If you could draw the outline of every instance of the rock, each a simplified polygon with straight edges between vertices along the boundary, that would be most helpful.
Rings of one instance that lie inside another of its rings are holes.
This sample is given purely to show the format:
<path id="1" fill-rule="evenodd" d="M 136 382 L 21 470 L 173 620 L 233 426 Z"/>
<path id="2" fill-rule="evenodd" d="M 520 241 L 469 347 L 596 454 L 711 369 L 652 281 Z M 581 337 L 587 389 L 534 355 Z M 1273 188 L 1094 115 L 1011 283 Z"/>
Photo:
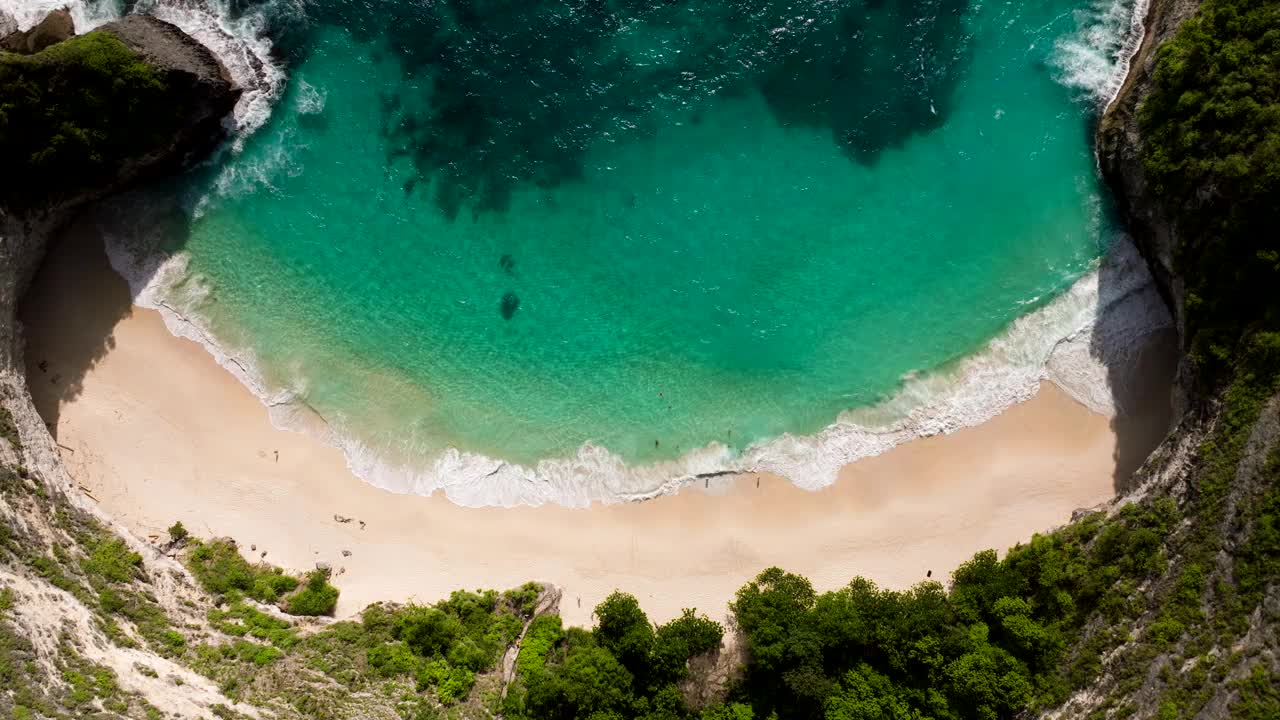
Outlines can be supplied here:
<path id="1" fill-rule="evenodd" d="M 8 36 L 18 31 L 18 27 L 16 19 L 10 14 L 0 7 L 0 44 L 7 40 Z"/>
<path id="2" fill-rule="evenodd" d="M 352 555 L 352 551 L 345 549 L 341 551 L 341 555 L 344 557 L 349 557 Z"/>
<path id="3" fill-rule="evenodd" d="M 37 25 L 26 31 L 19 31 L 15 29 L 7 32 L 5 37 L 0 40 L 0 50 L 24 54 L 38 53 L 48 47 L 74 36 L 75 32 L 74 22 L 68 8 L 63 8 L 51 12 Z M 0 18 L 0 31 L 4 28 L 4 18 Z M 7 19 L 12 22 L 13 17 Z"/>
<path id="4" fill-rule="evenodd" d="M 329 562 L 320 561 L 315 563 L 315 569 L 325 572 L 331 572 L 332 566 Z"/>
<path id="5" fill-rule="evenodd" d="M 234 83 L 230 74 L 213 52 L 172 24 L 147 15 L 130 15 L 102 26 L 99 30 L 112 34 L 133 50 L 159 73 L 172 95 L 174 103 L 183 109 L 183 121 L 178 124 L 179 129 L 170 142 L 138 160 L 138 175 L 151 175 L 170 172 L 191 165 L 221 142 L 227 132 L 222 122 L 233 110 L 242 92 Z"/>
<path id="6" fill-rule="evenodd" d="M 1174 250 L 1178 243 L 1178 228 L 1154 196 L 1146 179 L 1142 155 L 1144 143 L 1140 130 L 1139 107 L 1151 89 L 1158 47 L 1173 36 L 1184 21 L 1196 12 L 1203 0 L 1152 0 L 1145 19 L 1146 33 L 1132 59 L 1124 83 L 1100 120 L 1096 135 L 1098 163 L 1104 179 L 1110 187 L 1136 245 L 1148 265 L 1156 285 L 1174 317 L 1180 344 L 1185 352 L 1186 333 L 1185 318 L 1185 283 L 1174 269 Z M 1192 384 L 1189 365 L 1184 359 L 1180 364 L 1173 392 L 1174 414 L 1180 416 L 1187 406 Z"/>
<path id="7" fill-rule="evenodd" d="M 337 523 L 347 524 L 352 522 L 352 518 L 343 516 L 339 514 L 334 514 L 333 518 Z"/>

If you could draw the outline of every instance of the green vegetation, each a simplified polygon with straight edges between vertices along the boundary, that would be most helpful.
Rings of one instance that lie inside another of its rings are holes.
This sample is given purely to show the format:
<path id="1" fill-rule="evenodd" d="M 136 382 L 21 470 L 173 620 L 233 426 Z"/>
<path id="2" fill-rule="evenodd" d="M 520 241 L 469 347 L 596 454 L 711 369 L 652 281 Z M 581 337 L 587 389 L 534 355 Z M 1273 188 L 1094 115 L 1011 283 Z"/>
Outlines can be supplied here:
<path id="1" fill-rule="evenodd" d="M 192 573 L 204 589 L 214 595 L 234 603 L 243 595 L 260 602 L 279 604 L 288 614 L 311 616 L 332 615 L 339 595 L 338 589 L 329 583 L 329 571 L 318 569 L 308 572 L 304 584 L 279 568 L 264 564 L 252 564 L 243 558 L 234 542 L 224 540 L 200 541 L 183 534 L 184 538 L 190 539 L 186 562 Z M 178 523 L 169 531 L 172 537 L 176 528 L 181 534 L 186 532 Z"/>
<path id="2" fill-rule="evenodd" d="M 678 685 L 689 677 L 689 659 L 720 649 L 724 629 L 717 623 L 688 611 L 672 622 L 654 628 L 633 596 L 615 592 L 595 608 L 598 625 L 593 632 L 575 628 L 563 631 L 558 617 L 543 615 L 530 624 L 516 660 L 519 682 L 508 694 L 504 708 L 507 718 L 646 717 L 689 717 L 691 712 Z"/>
<path id="3" fill-rule="evenodd" d="M 0 166 L 6 169 L 0 180 L 0 197 L 16 208 L 68 195 L 112 177 L 125 160 L 139 155 L 169 139 L 178 127 L 181 111 L 166 95 L 166 86 L 159 76 L 121 41 L 106 32 L 94 32 L 59 43 L 31 56 L 0 52 Z"/>
<path id="4" fill-rule="evenodd" d="M 1178 269 L 1187 284 L 1186 309 L 1194 359 L 1208 379 L 1228 378 L 1238 358 L 1242 337 L 1258 329 L 1274 329 L 1280 321 L 1280 297 L 1272 291 L 1280 275 L 1280 235 L 1275 232 L 1276 197 L 1280 197 L 1280 4 L 1250 0 L 1206 0 L 1197 15 L 1186 22 L 1174 39 L 1160 47 L 1152 91 L 1141 109 L 1141 123 L 1146 142 L 1145 167 L 1155 193 L 1179 223 Z"/>
<path id="5" fill-rule="evenodd" d="M 181 543 L 186 540 L 187 540 L 190 534 L 181 521 L 177 521 L 166 530 L 171 539 L 176 543 Z"/>
<path id="6" fill-rule="evenodd" d="M 287 598 L 285 604 L 285 610 L 288 614 L 307 616 L 332 615 L 336 606 L 339 590 L 328 582 L 330 574 L 328 570 L 315 569 L 307 574 L 305 583 L 301 589 Z"/>
<path id="7" fill-rule="evenodd" d="M 205 590 L 216 596 L 224 596 L 237 592 L 262 602 L 276 602 L 283 595 L 296 589 L 299 583 L 297 579 L 283 573 L 282 569 L 264 565 L 254 565 L 245 560 L 233 542 L 222 540 L 214 540 L 207 542 L 193 541 L 191 549 L 186 557 L 188 567 Z"/>

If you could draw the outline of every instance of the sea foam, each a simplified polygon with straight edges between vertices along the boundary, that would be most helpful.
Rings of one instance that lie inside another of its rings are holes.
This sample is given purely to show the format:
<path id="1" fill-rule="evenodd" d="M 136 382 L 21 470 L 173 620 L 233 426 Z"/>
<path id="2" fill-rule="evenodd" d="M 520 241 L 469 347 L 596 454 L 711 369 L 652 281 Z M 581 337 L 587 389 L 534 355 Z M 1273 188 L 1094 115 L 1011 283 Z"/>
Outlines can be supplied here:
<path id="1" fill-rule="evenodd" d="M 1076 11 L 1078 30 L 1063 37 L 1056 42 L 1052 62 L 1057 71 L 1057 80 L 1065 86 L 1082 91 L 1102 108 L 1107 107 L 1120 89 L 1128 72 L 1129 64 L 1143 37 L 1143 24 L 1150 0 L 1093 0 L 1088 6 Z"/>

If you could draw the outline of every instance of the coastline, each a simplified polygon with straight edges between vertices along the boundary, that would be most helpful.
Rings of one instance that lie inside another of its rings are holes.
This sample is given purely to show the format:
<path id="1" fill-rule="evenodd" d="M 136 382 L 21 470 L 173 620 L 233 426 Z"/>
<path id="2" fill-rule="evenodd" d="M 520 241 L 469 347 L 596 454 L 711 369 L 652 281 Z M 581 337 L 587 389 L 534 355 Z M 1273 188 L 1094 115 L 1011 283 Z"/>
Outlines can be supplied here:
<path id="1" fill-rule="evenodd" d="M 105 245 L 110 267 L 128 282 L 132 304 L 159 312 L 170 334 L 198 343 L 266 407 L 275 428 L 304 433 L 343 452 L 347 468 L 364 482 L 396 494 L 445 495 L 453 503 L 468 507 L 513 507 L 551 504 L 568 507 L 646 501 L 696 487 L 724 493 L 735 475 L 757 473 L 775 474 L 808 491 L 835 485 L 843 467 L 918 439 L 980 425 L 1033 397 L 1047 380 L 1096 413 L 1112 416 L 1131 374 L 1130 368 L 1146 337 L 1170 328 L 1172 322 L 1139 252 L 1125 236 L 1116 236 L 1094 269 L 1075 279 L 1060 295 L 1016 320 L 980 348 L 937 369 L 908 375 L 895 393 L 875 405 L 845 411 L 823 429 L 810 435 L 786 434 L 755 443 L 738 453 L 715 441 L 673 459 L 649 464 L 632 464 L 605 448 L 587 442 L 572 456 L 545 459 L 527 466 L 453 448 L 419 466 L 395 462 L 335 425 L 287 388 L 273 387 L 259 376 L 252 349 L 223 347 L 204 327 L 200 316 L 187 314 L 172 288 L 202 284 L 187 273 L 185 256 L 157 256 L 120 244 L 112 234 L 99 239 L 92 210 L 78 221 L 75 233 L 96 235 L 79 241 Z"/>
<path id="2" fill-rule="evenodd" d="M 634 593 L 655 621 L 669 620 L 689 605 L 723 618 L 726 603 L 741 584 L 771 564 L 806 575 L 825 590 L 861 574 L 887 587 L 903 588 L 932 575 L 940 581 L 978 549 L 1006 547 L 1068 520 L 1073 510 L 1110 500 L 1123 476 L 1162 439 L 1169 423 L 1168 386 L 1175 354 L 1170 332 L 1157 333 L 1135 367 L 1129 412 L 1114 420 L 1091 411 L 1048 382 L 1035 396 L 982 424 L 910 442 L 840 469 L 838 482 L 823 490 L 807 491 L 772 475 L 729 477 L 717 496 L 691 489 L 645 502 L 595 506 L 588 510 L 561 507 L 463 508 L 440 496 L 397 495 L 371 486 L 352 475 L 340 450 L 305 435 L 274 428 L 262 403 L 197 343 L 170 335 L 159 313 L 132 306 L 128 287 L 109 267 L 95 238 L 72 238 L 54 246 L 24 303 L 29 384 L 37 407 L 53 426 L 68 472 L 101 507 L 141 537 L 156 536 L 177 519 L 202 536 L 230 536 L 275 563 L 304 571 L 318 561 L 332 564 L 342 595 L 338 614 L 348 616 L 374 600 L 435 600 L 460 587 L 511 587 L 532 578 L 563 587 L 562 613 L 569 623 L 588 623 L 591 608 L 616 587 Z M 89 347 L 88 371 L 71 391 L 52 380 Z"/>

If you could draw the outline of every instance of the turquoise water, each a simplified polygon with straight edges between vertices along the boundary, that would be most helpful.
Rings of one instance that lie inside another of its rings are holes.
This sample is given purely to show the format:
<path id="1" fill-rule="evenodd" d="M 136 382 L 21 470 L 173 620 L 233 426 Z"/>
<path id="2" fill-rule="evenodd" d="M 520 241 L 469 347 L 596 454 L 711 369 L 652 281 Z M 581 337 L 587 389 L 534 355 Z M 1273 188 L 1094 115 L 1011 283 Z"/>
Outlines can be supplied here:
<path id="1" fill-rule="evenodd" d="M 908 375 L 945 366 L 981 348 L 1015 319 L 1048 303 L 1094 265 L 1108 230 L 1089 140 L 1093 103 L 1062 82 L 1062 40 L 1081 33 L 1080 1 L 810 3 L 528 3 L 515 10 L 483 3 L 396 4 L 376 9 L 321 2 L 280 28 L 276 47 L 289 63 L 289 83 L 268 121 L 198 184 L 199 206 L 179 243 L 188 258 L 186 279 L 169 292 L 226 347 L 249 352 L 268 385 L 291 389 L 341 431 L 397 463 L 424 467 L 449 447 L 521 464 L 572 456 L 587 442 L 634 464 L 670 459 L 716 442 L 735 452 L 777 435 L 817 433 L 844 411 L 884 401 Z"/>

